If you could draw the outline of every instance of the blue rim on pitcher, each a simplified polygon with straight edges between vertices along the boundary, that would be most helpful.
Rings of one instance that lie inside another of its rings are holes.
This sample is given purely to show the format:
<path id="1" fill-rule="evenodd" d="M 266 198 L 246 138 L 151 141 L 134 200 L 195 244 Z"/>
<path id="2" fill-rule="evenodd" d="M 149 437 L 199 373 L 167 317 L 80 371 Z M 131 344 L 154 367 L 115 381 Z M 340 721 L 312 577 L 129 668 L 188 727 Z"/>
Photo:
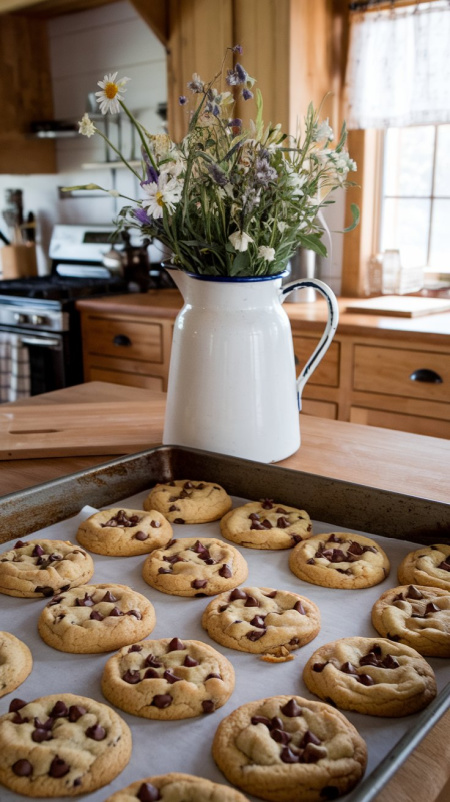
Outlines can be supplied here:
<path id="1" fill-rule="evenodd" d="M 161 268 L 168 270 L 178 270 L 188 276 L 195 279 L 223 283 L 243 283 L 257 281 L 267 281 L 286 277 L 290 274 L 288 270 L 286 270 L 281 273 L 265 276 L 236 277 L 232 276 L 224 276 L 202 275 L 188 272 L 179 268 L 175 265 L 168 265 L 167 263 L 161 262 Z"/>

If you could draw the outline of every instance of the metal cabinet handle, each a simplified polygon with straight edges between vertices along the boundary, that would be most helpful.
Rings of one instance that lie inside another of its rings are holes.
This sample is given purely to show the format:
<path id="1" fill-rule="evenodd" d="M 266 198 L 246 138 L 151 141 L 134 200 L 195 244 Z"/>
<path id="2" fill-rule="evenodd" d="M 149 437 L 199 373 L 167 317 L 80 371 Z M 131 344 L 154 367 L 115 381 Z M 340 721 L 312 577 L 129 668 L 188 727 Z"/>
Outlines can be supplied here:
<path id="1" fill-rule="evenodd" d="M 132 343 L 130 339 L 127 335 L 119 334 L 113 338 L 113 344 L 117 346 L 123 346 L 128 347 L 132 345 Z"/>
<path id="2" fill-rule="evenodd" d="M 409 378 L 413 381 L 417 381 L 425 383 L 443 383 L 443 379 L 438 373 L 433 370 L 424 368 L 416 370 L 411 374 Z"/>

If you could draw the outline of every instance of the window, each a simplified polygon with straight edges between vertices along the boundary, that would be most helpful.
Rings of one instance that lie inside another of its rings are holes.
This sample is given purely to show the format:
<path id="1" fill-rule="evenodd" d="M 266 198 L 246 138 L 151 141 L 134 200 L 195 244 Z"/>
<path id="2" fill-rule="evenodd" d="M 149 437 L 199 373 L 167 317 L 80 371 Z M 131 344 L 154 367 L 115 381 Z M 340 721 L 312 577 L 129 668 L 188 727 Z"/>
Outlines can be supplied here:
<path id="1" fill-rule="evenodd" d="M 385 132 L 381 208 L 381 218 L 379 250 L 399 249 L 402 264 L 406 267 L 424 267 L 436 273 L 450 272 L 450 243 L 449 230 L 450 210 L 450 124 L 413 126 L 405 128 L 387 128 Z"/>

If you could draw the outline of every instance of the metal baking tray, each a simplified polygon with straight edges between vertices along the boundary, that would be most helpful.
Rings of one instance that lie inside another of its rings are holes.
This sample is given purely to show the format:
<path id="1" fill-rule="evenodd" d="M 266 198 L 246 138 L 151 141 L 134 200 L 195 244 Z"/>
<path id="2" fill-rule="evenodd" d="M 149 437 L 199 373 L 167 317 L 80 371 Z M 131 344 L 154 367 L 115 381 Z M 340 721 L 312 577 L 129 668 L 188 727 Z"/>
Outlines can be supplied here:
<path id="1" fill-rule="evenodd" d="M 14 540 L 75 515 L 87 504 L 97 508 L 109 506 L 122 499 L 147 490 L 157 482 L 184 479 L 211 481 L 223 485 L 230 495 L 244 498 L 257 499 L 269 496 L 278 502 L 307 509 L 311 519 L 376 535 L 421 543 L 450 542 L 450 504 L 388 491 L 281 467 L 178 446 L 161 446 L 146 451 L 117 458 L 96 467 L 1 497 L 0 502 L 0 542 Z M 397 744 L 369 775 L 345 799 L 349 802 L 369 802 L 375 798 L 401 765 L 450 706 L 450 682 L 423 712 L 414 718 L 414 722 Z"/>

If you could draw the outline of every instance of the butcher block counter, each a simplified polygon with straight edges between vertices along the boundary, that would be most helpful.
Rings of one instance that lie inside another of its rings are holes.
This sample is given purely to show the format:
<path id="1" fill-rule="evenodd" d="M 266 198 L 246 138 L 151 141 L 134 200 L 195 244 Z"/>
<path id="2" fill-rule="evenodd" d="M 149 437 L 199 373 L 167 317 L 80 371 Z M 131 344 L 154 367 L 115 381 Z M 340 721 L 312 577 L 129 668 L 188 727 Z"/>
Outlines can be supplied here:
<path id="1" fill-rule="evenodd" d="M 340 319 L 335 337 L 324 358 L 307 383 L 303 393 L 303 412 L 310 415 L 450 439 L 450 311 L 426 314 L 411 317 L 351 311 L 358 299 L 339 298 Z M 84 299 L 77 302 L 82 324 L 84 375 L 86 381 L 105 381 L 166 392 L 174 319 L 183 304 L 179 290 L 153 290 L 147 293 Z M 323 331 L 327 313 L 326 301 L 320 299 L 313 303 L 285 303 L 284 307 L 290 319 L 295 353 L 299 368 L 306 363 Z M 439 300 L 412 296 L 400 296 L 392 302 L 400 305 L 447 303 Z"/>
<path id="2" fill-rule="evenodd" d="M 450 463 L 450 442 L 446 440 L 395 432 L 339 421 L 334 421 L 301 415 L 302 445 L 298 452 L 279 464 L 290 468 L 366 484 L 372 486 L 448 502 L 450 486 L 447 467 Z M 78 411 L 96 404 L 100 410 L 110 409 L 115 402 L 130 410 L 135 403 L 147 402 L 148 410 L 143 421 L 141 447 L 124 448 L 124 454 L 161 444 L 165 395 L 143 389 L 98 382 L 92 382 L 2 406 L 0 411 L 5 413 L 28 408 L 31 416 L 56 405 L 63 411 L 66 406 L 68 418 L 76 404 Z M 450 797 L 450 712 L 446 712 L 376 798 L 376 802 L 447 802 Z M 103 448 L 99 455 L 92 446 L 90 454 L 48 458 L 44 449 L 39 458 L 0 461 L 0 491 L 2 495 L 102 463 L 110 459 Z M 106 411 L 101 425 L 106 433 L 113 430 Z M 90 445 L 90 432 L 86 431 L 86 442 Z"/>

